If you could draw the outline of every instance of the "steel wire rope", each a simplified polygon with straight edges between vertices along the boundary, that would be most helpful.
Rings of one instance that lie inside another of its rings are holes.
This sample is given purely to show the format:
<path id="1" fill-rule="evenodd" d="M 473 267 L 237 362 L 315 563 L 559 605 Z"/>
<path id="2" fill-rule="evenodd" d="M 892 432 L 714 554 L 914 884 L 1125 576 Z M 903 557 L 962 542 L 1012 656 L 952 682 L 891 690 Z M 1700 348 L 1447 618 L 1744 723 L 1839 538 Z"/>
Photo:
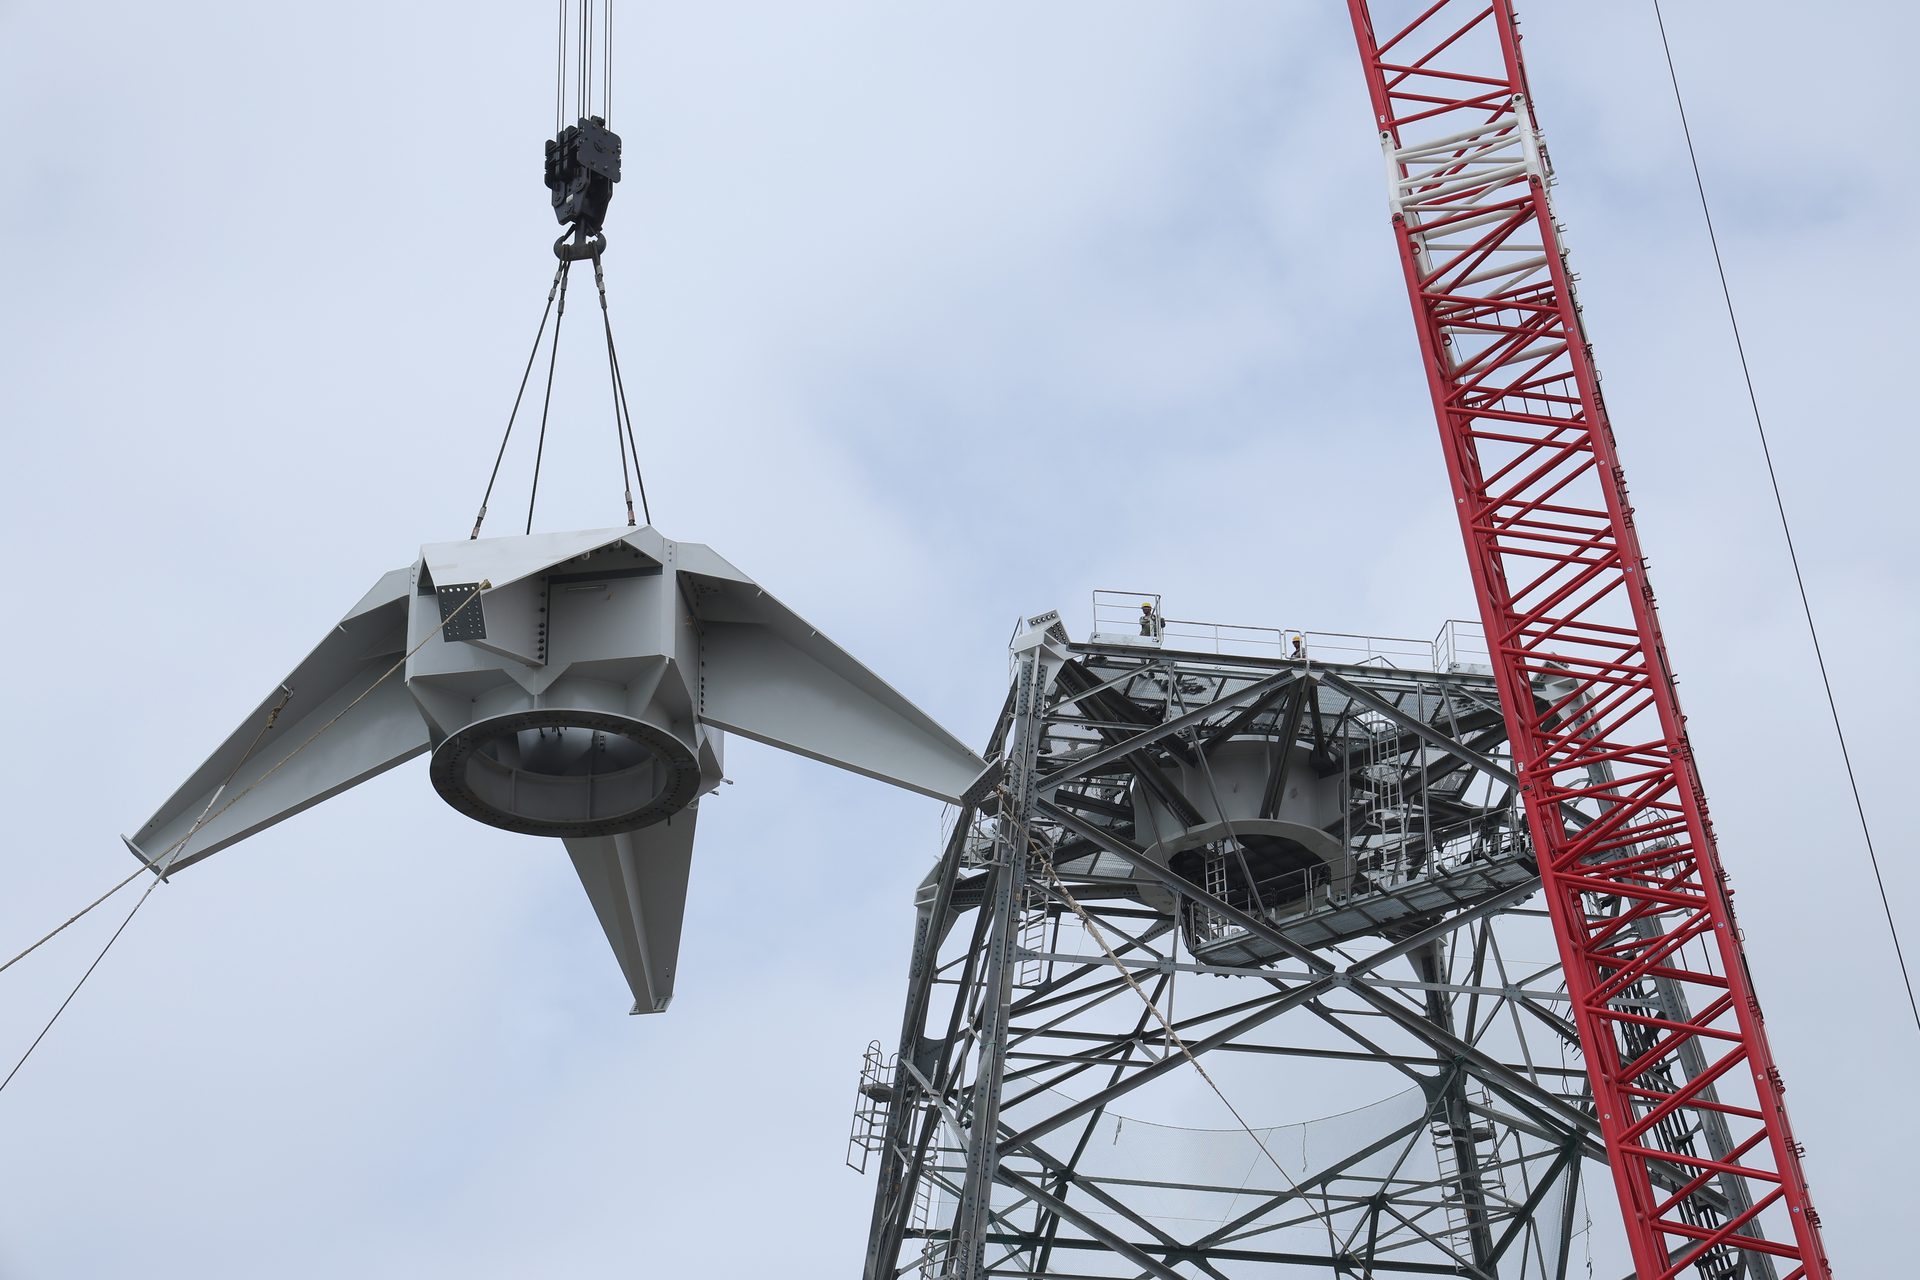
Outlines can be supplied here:
<path id="1" fill-rule="evenodd" d="M 642 514 L 647 524 L 651 525 L 650 508 L 646 493 L 643 474 L 632 425 L 630 407 L 624 388 L 624 381 L 612 333 L 600 256 L 593 258 L 596 285 L 601 309 L 615 403 L 617 431 L 624 422 L 624 448 L 631 453 L 633 478 L 638 487 Z M 633 523 L 632 498 L 630 492 L 627 496 L 629 524 Z M 627 452 L 622 452 L 623 483 L 626 477 Z"/>
<path id="2" fill-rule="evenodd" d="M 142 857 L 142 865 L 69 918 L 0 966 L 1 974 L 41 947 L 127 886 L 144 871 L 154 871 L 162 859 L 169 858 L 198 832 L 210 818 L 212 808 L 271 728 L 291 698 L 291 690 L 282 684 L 283 695 L 279 702 L 272 708 L 239 760 L 210 798 L 199 820 L 157 858 L 150 861 Z M 157 872 L 157 878 L 164 879 L 165 872 Z"/>
<path id="3" fill-rule="evenodd" d="M 557 355 L 572 264 L 593 244 L 575 227 L 576 244 L 563 251 L 558 241 L 554 249 L 562 256 L 516 394 L 469 540 L 478 538 L 482 527 L 549 318 L 554 324 L 538 439 L 531 479 L 525 531 L 530 535 L 535 512 L 557 366 Z M 638 486 L 641 512 L 649 525 L 651 516 L 629 405 L 613 340 L 600 253 L 592 252 L 596 288 L 602 312 L 616 420 L 616 445 L 622 473 L 622 489 L 629 525 L 634 525 L 633 488 Z M 559 0 L 556 47 L 556 139 L 560 138 L 568 73 L 568 18 L 576 18 L 573 77 L 574 103 L 581 119 L 586 119 L 593 106 L 594 16 L 592 0 L 581 0 L 577 12 L 567 0 Z M 600 14 L 604 27 L 599 53 L 604 65 L 601 83 L 603 122 L 610 103 L 611 65 L 611 3 Z"/>
<path id="4" fill-rule="evenodd" d="M 563 323 L 567 288 L 572 263 L 571 259 L 563 259 L 559 270 L 558 301 L 554 322 L 554 333 L 551 345 L 549 366 L 544 395 L 540 429 L 531 482 L 525 532 L 530 535 L 532 525 L 549 418 L 560 334 Z"/>
<path id="5" fill-rule="evenodd" d="M 46 1037 L 159 884 L 163 883 L 178 853 L 214 816 L 214 806 L 252 755 L 293 694 L 283 686 L 284 693 L 279 703 L 271 710 L 245 751 L 213 794 L 192 826 L 163 853 L 164 864 L 158 859 L 145 864 L 117 886 L 67 922 L 72 923 L 126 884 L 141 871 L 153 871 L 154 877 L 89 965 L 0 1084 L 2 1092 Z M 1 969 L 8 967 L 66 927 L 62 925 Z M 223 814 L 230 805 L 219 810 Z"/>
<path id="6" fill-rule="evenodd" d="M 0 965 L 0 972 L 4 972 L 22 960 L 111 898 L 149 868 L 143 864 L 55 928 L 5 962 Z"/>
<path id="7" fill-rule="evenodd" d="M 484 579 L 467 598 L 454 608 L 353 700 L 215 811 L 214 806 L 256 750 L 292 696 L 290 689 L 270 712 L 258 732 L 189 830 L 157 857 L 140 868 L 154 873 L 155 877 L 0 1084 L 0 1092 L 8 1086 L 49 1033 L 159 884 L 164 883 L 180 851 L 204 828 L 226 812 L 309 747 L 388 680 L 485 590 L 492 584 Z M 131 877 L 91 905 L 96 906 L 130 881 Z M 21 955 L 29 953 L 47 940 L 43 939 Z"/>
<path id="8" fill-rule="evenodd" d="M 200 815 L 185 834 L 180 837 L 163 853 L 164 865 L 160 858 L 144 864 L 119 885 L 66 923 L 70 924 L 110 896 L 142 871 L 153 871 L 154 877 L 89 965 L 0 1084 L 0 1091 L 4 1090 L 48 1034 L 157 887 L 163 882 L 179 852 L 215 815 L 214 806 L 256 750 L 292 697 L 292 691 L 283 685 L 283 697 L 270 711 L 246 749 L 208 800 Z M 21 954 L 26 955 L 67 926 L 63 925 Z M 0 970 L 10 966 L 21 957 L 16 957 Z M 232 806 L 221 807 L 220 814 Z M 236 802 L 245 792 L 235 796 Z"/>
<path id="9" fill-rule="evenodd" d="M 1804 616 L 1878 894 L 1916 1030 L 1920 1030 L 1920 1008 L 1874 842 L 1806 586 L 1746 352 L 1689 123 L 1659 0 L 1652 4 L 1696 189 L 1761 451 Z"/>
<path id="10" fill-rule="evenodd" d="M 488 510 L 491 494 L 495 486 L 510 437 L 538 351 L 567 264 L 563 262 L 556 270 L 554 279 L 550 287 L 546 305 L 523 372 L 483 498 L 478 511 L 470 540 L 477 539 Z"/>
<path id="11" fill-rule="evenodd" d="M 36 1036 L 0 1083 L 0 1091 L 4 1091 L 43 1041 L 109 952 L 156 887 L 162 882 L 157 875 L 101 949 Z"/>
<path id="12" fill-rule="evenodd" d="M 1169 1041 L 1178 1049 L 1292 1190 L 1309 1203 L 1308 1194 L 1276 1158 L 1263 1140 L 1192 1052 L 1158 1004 L 1135 979 L 1120 956 L 1109 946 L 1102 931 L 1065 886 L 1044 844 L 1032 839 L 1030 846 L 1060 899 L 1076 916 L 1125 982 L 1143 1002 L 1162 1028 Z M 1341 1273 L 1341 1251 L 1332 1221 L 1333 1211 L 1329 1195 L 1322 1190 L 1320 1217 L 1328 1238 L 1329 1264 L 1337 1278 Z"/>
<path id="13" fill-rule="evenodd" d="M 629 433 L 623 433 L 623 429 L 619 383 L 615 367 L 610 322 L 607 317 L 607 301 L 600 258 L 597 254 L 593 259 L 596 289 L 598 293 L 605 328 L 616 431 L 616 450 L 619 457 L 623 483 L 623 495 L 629 528 L 636 524 L 630 478 L 627 442 Z M 637 456 L 634 461 L 637 468 Z"/>

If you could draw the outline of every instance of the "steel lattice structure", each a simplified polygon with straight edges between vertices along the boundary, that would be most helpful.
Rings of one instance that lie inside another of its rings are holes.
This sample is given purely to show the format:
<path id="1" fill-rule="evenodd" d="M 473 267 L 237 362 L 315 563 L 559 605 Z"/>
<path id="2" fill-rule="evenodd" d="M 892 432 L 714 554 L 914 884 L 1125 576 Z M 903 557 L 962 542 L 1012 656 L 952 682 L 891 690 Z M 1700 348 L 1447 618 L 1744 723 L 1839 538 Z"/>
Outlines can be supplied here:
<path id="1" fill-rule="evenodd" d="M 1452 484 L 1573 1004 L 1639 1277 L 1660 1280 L 1725 1259 L 1778 1258 L 1787 1280 L 1830 1275 L 1753 988 L 1674 685 L 1616 450 L 1550 198 L 1551 168 L 1532 113 L 1511 0 L 1349 1 L 1389 169 L 1393 218 Z M 1734 1216 L 1701 1221 L 1684 1191 L 1716 1181 L 1728 1185 Z M 1689 1017 L 1654 1015 L 1642 998 L 1657 983 L 1683 991 Z M 1724 1125 L 1734 1144 L 1720 1159 L 1689 1149 L 1686 1135 Z M 1540 707 L 1527 691 L 1545 675 L 1570 682 L 1559 701 Z M 1601 802 L 1600 819 L 1583 827 L 1564 820 L 1566 805 Z M 1682 1188 L 1666 1189 L 1655 1171 L 1677 1165 L 1691 1174 Z"/>
<path id="2" fill-rule="evenodd" d="M 854 1164 L 880 1163 L 866 1276 L 1028 1276 L 1455 1275 L 1547 1280 L 1567 1274 L 1575 1246 L 1574 1197 L 1583 1173 L 1607 1162 L 1559 962 L 1550 919 L 1531 902 L 1541 885 L 1506 745 L 1506 722 L 1490 667 L 1450 645 L 1412 666 L 1404 653 L 1346 663 L 1287 657 L 1277 635 L 1267 657 L 1181 650 L 1182 637 L 1100 635 L 1078 645 L 1045 620 L 1017 643 L 1014 683 L 988 748 L 998 784 L 963 808 L 923 893 L 898 1056 L 870 1049 L 853 1136 Z M 1324 1098 L 1373 1101 L 1350 1119 L 1194 1134 L 1139 1119 L 1195 1079 L 1187 1059 L 1240 1070 L 1241 1101 L 1313 1112 Z M 1738 1179 L 1695 1179 L 1693 1164 L 1736 1161 L 1736 1134 L 1717 1114 L 1667 1138 L 1692 1158 L 1656 1160 L 1649 1175 L 1693 1223 L 1735 1222 L 1751 1206 Z M 1770 1258 L 1718 1250 L 1696 1264 L 1713 1280 L 1779 1280 Z M 1635 997 L 1650 1019 L 1689 1021 L 1684 985 L 1654 979 Z M 1570 679 L 1556 674 L 1528 690 L 1537 715 L 1571 720 Z M 1599 794 L 1565 802 L 1570 826 L 1603 824 L 1610 802 Z"/>

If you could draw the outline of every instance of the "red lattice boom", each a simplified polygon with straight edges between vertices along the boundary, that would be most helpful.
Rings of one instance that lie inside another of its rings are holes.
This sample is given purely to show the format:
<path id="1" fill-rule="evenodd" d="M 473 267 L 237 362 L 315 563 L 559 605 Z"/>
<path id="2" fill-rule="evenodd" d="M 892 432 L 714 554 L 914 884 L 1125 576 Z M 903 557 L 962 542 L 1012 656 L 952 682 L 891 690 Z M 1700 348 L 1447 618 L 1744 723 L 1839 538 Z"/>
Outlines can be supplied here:
<path id="1" fill-rule="evenodd" d="M 1439 0 L 1438 4 L 1349 1 L 1390 171 L 1394 222 L 1451 478 L 1585 1059 L 1639 1277 L 1828 1278 L 1829 1272 L 1750 979 L 1678 704 L 1620 468 L 1549 198 L 1550 168 L 1533 119 L 1509 0 Z"/>

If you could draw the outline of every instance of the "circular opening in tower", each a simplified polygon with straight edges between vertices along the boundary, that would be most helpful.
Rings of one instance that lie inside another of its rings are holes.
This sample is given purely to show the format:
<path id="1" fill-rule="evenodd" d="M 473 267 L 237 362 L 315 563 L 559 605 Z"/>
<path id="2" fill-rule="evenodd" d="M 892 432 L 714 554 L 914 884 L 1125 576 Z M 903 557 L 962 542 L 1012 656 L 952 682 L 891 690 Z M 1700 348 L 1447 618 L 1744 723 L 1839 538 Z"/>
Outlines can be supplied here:
<path id="1" fill-rule="evenodd" d="M 517 832 L 557 837 L 609 835 L 650 825 L 684 808 L 696 795 L 700 769 L 692 751 L 672 735 L 622 715 L 573 709 L 544 709 L 511 713 L 476 722 L 451 735 L 434 751 L 430 774 L 435 789 L 454 808 L 479 821 Z"/>

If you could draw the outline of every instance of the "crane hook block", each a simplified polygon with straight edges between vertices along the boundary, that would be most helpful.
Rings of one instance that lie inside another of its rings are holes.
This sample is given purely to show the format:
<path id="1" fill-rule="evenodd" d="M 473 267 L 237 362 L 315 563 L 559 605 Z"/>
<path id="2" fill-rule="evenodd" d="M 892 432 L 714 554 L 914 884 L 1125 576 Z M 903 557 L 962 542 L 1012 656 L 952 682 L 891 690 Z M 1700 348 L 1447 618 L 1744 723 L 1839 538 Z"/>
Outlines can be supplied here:
<path id="1" fill-rule="evenodd" d="M 557 220 L 587 238 L 599 235 L 620 173 L 621 139 L 607 127 L 602 117 L 587 117 L 561 130 L 557 138 L 545 144 L 545 178 Z"/>

